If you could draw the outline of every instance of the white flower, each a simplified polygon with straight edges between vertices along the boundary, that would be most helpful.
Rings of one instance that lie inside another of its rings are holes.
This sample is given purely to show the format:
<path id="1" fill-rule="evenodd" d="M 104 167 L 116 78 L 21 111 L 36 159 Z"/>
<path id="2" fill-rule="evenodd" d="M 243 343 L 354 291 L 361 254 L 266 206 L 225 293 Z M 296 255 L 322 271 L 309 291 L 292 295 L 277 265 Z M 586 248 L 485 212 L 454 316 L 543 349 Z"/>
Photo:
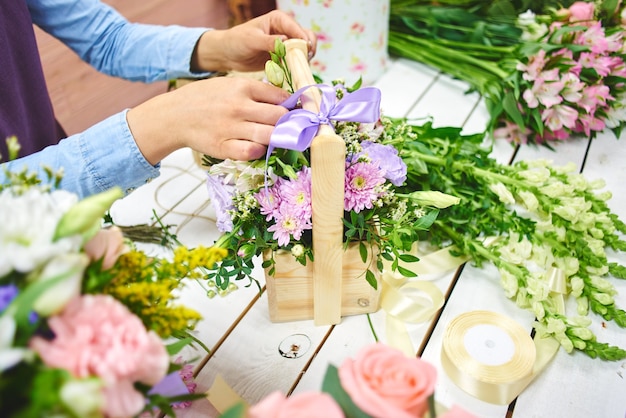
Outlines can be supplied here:
<path id="1" fill-rule="evenodd" d="M 507 204 L 514 204 L 515 202 L 513 195 L 507 187 L 503 183 L 497 182 L 499 183 L 495 183 L 489 184 L 489 189 L 495 194 L 496 194 L 501 202 Z"/>
<path id="2" fill-rule="evenodd" d="M 576 299 L 577 305 L 577 313 L 580 315 L 588 315 L 589 311 L 589 302 L 587 297 L 586 296 L 582 296 Z"/>
<path id="3" fill-rule="evenodd" d="M 532 244 L 525 236 L 520 238 L 518 233 L 511 233 L 506 246 L 500 247 L 500 257 L 507 261 L 514 264 L 522 264 L 531 257 L 532 248 Z"/>
<path id="4" fill-rule="evenodd" d="M 559 181 L 556 181 L 542 187 L 541 192 L 552 198 L 570 195 L 573 191 L 574 188 Z"/>
<path id="5" fill-rule="evenodd" d="M 104 405 L 105 399 L 103 391 L 103 383 L 100 379 L 90 378 L 92 379 L 75 380 L 71 380 L 62 385 L 60 392 L 60 397 L 65 406 L 73 412 L 77 417 L 94 418 L 98 418 L 103 416 L 101 410 Z"/>
<path id="6" fill-rule="evenodd" d="M 511 298 L 515 296 L 519 288 L 518 283 L 516 276 L 512 274 L 505 269 L 501 269 L 500 272 L 501 277 L 500 282 L 503 288 L 506 297 Z"/>
<path id="7" fill-rule="evenodd" d="M 292 247 L 291 252 L 292 255 L 297 258 L 298 257 L 302 256 L 304 253 L 304 246 L 300 244 L 297 244 Z"/>
<path id="8" fill-rule="evenodd" d="M 555 263 L 558 268 L 562 270 L 567 277 L 573 276 L 574 274 L 578 273 L 579 269 L 579 260 L 574 257 L 561 257 L 555 259 Z"/>
<path id="9" fill-rule="evenodd" d="M 518 176 L 536 185 L 543 185 L 550 177 L 550 172 L 547 168 L 541 167 L 537 168 L 518 172 Z"/>
<path id="10" fill-rule="evenodd" d="M 543 245 L 537 245 L 533 246 L 530 260 L 542 268 L 546 268 L 554 263 L 554 255 L 552 254 L 551 247 L 545 244 Z"/>
<path id="11" fill-rule="evenodd" d="M 65 191 L 44 192 L 35 188 L 32 188 L 20 195 L 14 194 L 9 188 L 0 193 L 0 248 L 0 277 L 4 276 L 13 270 L 24 273 L 34 270 L 56 255 L 78 251 L 82 242 L 82 237 L 78 236 L 64 238 L 54 241 L 53 238 L 58 224 L 63 215 L 78 201 L 77 196 Z"/>
<path id="12" fill-rule="evenodd" d="M 539 206 L 538 201 L 534 193 L 526 191 L 519 191 L 518 194 L 527 210 L 531 212 L 536 212 Z"/>
<path id="13" fill-rule="evenodd" d="M 582 293 L 583 290 L 585 286 L 583 279 L 577 276 L 570 277 L 571 295 L 574 297 L 579 297 Z"/>
<path id="14" fill-rule="evenodd" d="M 60 280 L 51 286 L 42 294 L 37 298 L 33 305 L 33 309 L 42 316 L 49 316 L 61 311 L 69 301 L 80 294 L 84 271 L 89 263 L 89 257 L 83 253 L 76 253 L 72 254 L 62 254 L 57 256 L 46 264 L 40 275 L 29 279 L 34 279 L 34 283 L 39 283 L 50 280 L 56 279 Z"/>
<path id="15" fill-rule="evenodd" d="M 617 292 L 613 284 L 608 280 L 604 278 L 592 275 L 590 278 L 591 285 L 597 289 L 598 291 L 605 292 L 609 294 L 616 294 Z M 606 272 L 602 274 L 608 273 L 608 266 L 603 266 L 606 267 Z M 589 271 L 589 267 L 586 269 Z"/>
<path id="16" fill-rule="evenodd" d="M 0 317 L 0 374 L 4 371 L 12 367 L 21 361 L 31 353 L 30 351 L 25 348 L 13 347 L 13 343 L 16 329 L 16 324 L 14 318 L 6 314 Z"/>

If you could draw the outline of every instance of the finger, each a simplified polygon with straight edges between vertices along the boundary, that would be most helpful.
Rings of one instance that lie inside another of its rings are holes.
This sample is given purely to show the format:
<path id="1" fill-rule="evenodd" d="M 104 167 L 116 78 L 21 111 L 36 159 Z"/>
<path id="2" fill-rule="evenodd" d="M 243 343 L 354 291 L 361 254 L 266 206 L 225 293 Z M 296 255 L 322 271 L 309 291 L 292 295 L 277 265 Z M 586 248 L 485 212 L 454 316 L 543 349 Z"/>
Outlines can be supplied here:
<path id="1" fill-rule="evenodd" d="M 255 81 L 249 85 L 249 89 L 250 97 L 254 102 L 277 105 L 282 103 L 289 98 L 289 93 L 283 89 L 260 81 Z M 280 112 L 280 109 L 274 109 L 274 111 Z"/>

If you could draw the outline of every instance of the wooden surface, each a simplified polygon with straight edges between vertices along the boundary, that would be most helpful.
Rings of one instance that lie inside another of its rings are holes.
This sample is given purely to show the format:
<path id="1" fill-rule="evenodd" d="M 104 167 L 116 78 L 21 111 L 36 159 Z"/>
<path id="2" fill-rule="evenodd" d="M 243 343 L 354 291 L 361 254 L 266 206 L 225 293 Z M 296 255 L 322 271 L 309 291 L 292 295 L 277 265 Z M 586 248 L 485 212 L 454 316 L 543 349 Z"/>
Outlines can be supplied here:
<path id="1" fill-rule="evenodd" d="M 338 365 L 374 340 L 366 315 L 345 317 L 340 324 L 333 326 L 315 326 L 312 320 L 276 323 L 270 321 L 266 294 L 260 295 L 254 286 L 240 288 L 224 297 L 209 299 L 201 285 L 193 282 L 182 295 L 184 301 L 202 312 L 205 319 L 197 326 L 197 336 L 211 348 L 211 355 L 190 348 L 183 354 L 197 363 L 198 390 L 208 390 L 218 373 L 246 402 L 255 403 L 276 389 L 286 393 L 319 390 L 328 364 Z M 579 353 L 569 354 L 560 349 L 555 358 L 515 401 L 514 406 L 487 404 L 468 395 L 454 385 L 441 368 L 440 354 L 443 334 L 447 324 L 461 313 L 477 310 L 491 310 L 513 319 L 530 332 L 534 315 L 516 307 L 513 302 L 505 299 L 495 267 L 477 268 L 468 263 L 455 271 L 429 278 L 445 294 L 447 301 L 440 315 L 427 323 L 406 325 L 416 352 L 438 368 L 437 401 L 447 407 L 457 403 L 479 417 L 585 417 L 624 418 L 626 410 L 626 361 L 606 362 L 591 359 Z M 153 208 L 169 224 L 175 225 L 179 239 L 187 245 L 210 244 L 218 237 L 212 208 L 208 205 L 204 172 L 194 163 L 191 151 L 183 149 L 163 161 L 161 177 L 115 204 L 112 213 L 117 222 L 130 224 L 150 221 Z M 388 116 L 433 117 L 436 126 L 464 126 L 464 134 L 482 131 L 487 120 L 487 112 L 478 96 L 465 93 L 465 85 L 416 63 L 400 60 L 393 62 L 376 84 L 381 89 L 383 112 Z M 626 198 L 622 181 L 626 176 L 626 138 L 617 141 L 609 132 L 592 141 L 580 139 L 558 144 L 555 153 L 543 148 L 523 147 L 516 153 L 509 143 L 497 142 L 492 155 L 502 162 L 523 159 L 548 158 L 558 165 L 574 162 L 588 179 L 604 178 L 614 197 L 607 203 L 622 220 L 626 220 Z M 626 347 L 626 332 L 612 323 L 606 323 L 594 316 L 594 330 L 599 340 Z M 218 415 L 208 402 L 200 401 L 193 408 L 179 411 L 180 417 L 210 417 Z M 381 310 L 371 316 L 373 326 L 381 340 L 385 340 L 385 312 Z M 619 294 L 616 300 L 619 306 L 626 307 L 626 283 L 613 280 Z M 301 349 L 287 356 L 281 347 L 296 341 Z M 257 277 L 263 284 L 264 276 L 259 264 Z M 624 253 L 610 257 L 626 262 Z"/>
<path id="2" fill-rule="evenodd" d="M 56 39 L 35 27 L 44 73 L 57 118 L 69 135 L 82 131 L 96 123 L 126 108 L 132 107 L 167 90 L 167 82 L 146 83 L 126 81 L 100 73 L 84 62 L 72 51 Z M 140 1 L 102 0 L 116 9 L 130 21 L 153 24 L 175 24 L 194 27 L 211 27 L 223 29 L 228 27 L 229 13 L 227 0 L 150 0 Z"/>

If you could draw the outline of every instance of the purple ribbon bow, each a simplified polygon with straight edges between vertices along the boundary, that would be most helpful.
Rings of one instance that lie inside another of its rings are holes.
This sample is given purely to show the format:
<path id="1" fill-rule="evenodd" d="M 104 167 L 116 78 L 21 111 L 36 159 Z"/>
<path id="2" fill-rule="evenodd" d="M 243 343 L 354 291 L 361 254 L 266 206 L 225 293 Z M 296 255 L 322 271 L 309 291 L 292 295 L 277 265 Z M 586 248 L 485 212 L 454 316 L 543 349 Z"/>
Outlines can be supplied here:
<path id="1" fill-rule="evenodd" d="M 315 113 L 305 109 L 295 109 L 282 116 L 278 121 L 271 135 L 267 156 L 269 156 L 275 147 L 299 151 L 304 151 L 309 147 L 321 124 L 329 124 L 332 128 L 331 120 L 370 123 L 376 122 L 380 117 L 380 102 L 381 94 L 379 89 L 372 87 L 361 88 L 352 93 L 346 93 L 341 100 L 337 100 L 335 89 L 327 85 L 317 84 L 301 88 L 281 105 L 289 109 L 294 109 L 300 97 L 308 88 L 318 87 L 322 93 L 319 113 Z"/>

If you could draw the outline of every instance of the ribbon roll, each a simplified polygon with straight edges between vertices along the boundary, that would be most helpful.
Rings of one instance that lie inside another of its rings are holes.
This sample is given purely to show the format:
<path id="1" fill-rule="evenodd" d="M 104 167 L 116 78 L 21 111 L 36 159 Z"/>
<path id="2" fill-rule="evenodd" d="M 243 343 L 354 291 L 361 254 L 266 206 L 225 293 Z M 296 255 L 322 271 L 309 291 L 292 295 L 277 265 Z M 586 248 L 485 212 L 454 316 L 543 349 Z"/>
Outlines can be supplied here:
<path id="1" fill-rule="evenodd" d="M 452 320 L 448 326 L 444 335 L 441 356 L 441 361 L 443 368 L 454 383 L 472 396 L 489 403 L 506 405 L 513 401 L 551 359 L 558 349 L 559 343 L 554 338 L 537 338 L 533 340 L 525 329 L 508 317 L 489 311 L 473 311 L 461 315 Z"/>

